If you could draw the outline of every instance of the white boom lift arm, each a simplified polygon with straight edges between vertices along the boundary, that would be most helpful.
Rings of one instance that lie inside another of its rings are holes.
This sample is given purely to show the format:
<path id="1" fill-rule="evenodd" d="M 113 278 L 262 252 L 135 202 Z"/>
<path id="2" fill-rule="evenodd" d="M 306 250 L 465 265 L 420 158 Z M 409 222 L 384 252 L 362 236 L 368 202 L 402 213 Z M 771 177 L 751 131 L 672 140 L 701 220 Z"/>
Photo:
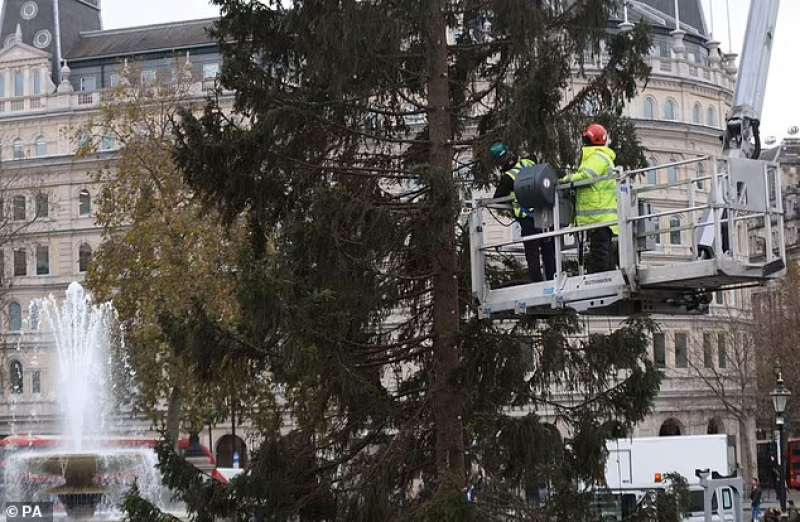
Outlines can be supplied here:
<path id="1" fill-rule="evenodd" d="M 572 214 L 566 192 L 583 184 L 555 186 L 553 172 L 522 170 L 514 189 L 521 206 L 535 208 L 537 226 L 548 231 L 507 241 L 487 241 L 486 222 L 493 209 L 510 209 L 510 198 L 472 200 L 469 211 L 472 290 L 482 317 L 500 314 L 551 314 L 567 307 L 583 313 L 628 314 L 637 311 L 660 313 L 680 313 L 705 312 L 712 291 L 759 285 L 783 275 L 786 267 L 781 182 L 777 164 L 756 159 L 760 151 L 759 126 L 779 0 L 759 0 L 751 5 L 733 108 L 727 117 L 721 157 L 703 157 L 626 172 L 618 169 L 609 175 L 618 181 L 618 222 L 578 227 L 569 224 Z M 556 252 L 556 275 L 552 281 L 512 285 L 495 276 L 501 265 L 497 257 L 520 254 L 523 241 L 553 238 Z M 615 270 L 586 275 L 580 265 L 569 270 L 565 263 L 575 257 L 577 249 L 566 244 L 594 228 L 619 225 L 619 265 Z M 712 173 L 664 185 L 640 185 L 634 180 L 646 171 L 691 164 L 711 159 Z M 652 256 L 656 236 L 689 230 L 691 259 L 658 264 Z M 676 189 L 686 196 L 681 207 L 655 212 L 650 209 L 663 189 Z M 658 229 L 657 219 L 668 216 L 682 216 L 680 226 Z M 552 207 L 541 207 L 543 198 L 552 202 Z M 710 184 L 710 194 L 699 188 Z M 759 252 L 750 252 L 750 246 L 756 246 Z"/>

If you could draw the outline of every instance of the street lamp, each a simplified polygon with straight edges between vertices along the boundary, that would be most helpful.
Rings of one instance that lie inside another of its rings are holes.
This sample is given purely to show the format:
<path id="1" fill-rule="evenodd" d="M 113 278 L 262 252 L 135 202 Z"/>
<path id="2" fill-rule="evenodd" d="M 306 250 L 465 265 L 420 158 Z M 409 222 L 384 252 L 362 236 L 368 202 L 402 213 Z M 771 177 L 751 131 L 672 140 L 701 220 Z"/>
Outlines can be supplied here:
<path id="1" fill-rule="evenodd" d="M 784 415 L 788 399 L 792 393 L 785 387 L 782 375 L 782 370 L 780 366 L 776 366 L 775 370 L 776 374 L 776 387 L 770 394 L 775 412 L 776 416 L 776 425 L 778 433 L 776 450 L 776 458 L 779 472 L 778 477 L 777 491 L 776 492 L 779 499 L 782 511 L 786 511 L 786 489 L 783 458 L 783 431 L 785 422 Z"/>

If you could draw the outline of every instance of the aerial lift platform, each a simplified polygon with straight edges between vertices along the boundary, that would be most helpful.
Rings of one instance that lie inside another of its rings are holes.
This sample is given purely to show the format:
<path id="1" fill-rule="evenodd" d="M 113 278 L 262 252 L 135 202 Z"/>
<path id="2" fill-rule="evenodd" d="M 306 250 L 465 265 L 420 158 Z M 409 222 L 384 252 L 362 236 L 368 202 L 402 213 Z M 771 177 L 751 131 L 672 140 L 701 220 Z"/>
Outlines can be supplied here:
<path id="1" fill-rule="evenodd" d="M 711 292 L 763 284 L 785 273 L 785 255 L 780 178 L 776 163 L 757 160 L 726 158 L 713 160 L 714 169 L 712 175 L 695 177 L 664 185 L 642 185 L 636 180 L 648 171 L 708 161 L 708 157 L 701 158 L 625 172 L 617 169 L 610 177 L 618 181 L 618 222 L 586 226 L 565 226 L 572 214 L 566 193 L 584 184 L 559 185 L 552 209 L 537 210 L 535 220 L 548 232 L 492 243 L 485 240 L 487 225 L 497 211 L 510 210 L 509 198 L 473 200 L 469 218 L 473 293 L 483 317 L 507 312 L 543 314 L 567 308 L 586 313 L 627 314 L 639 311 L 658 313 L 704 312 Z M 551 281 L 492 288 L 487 279 L 487 270 L 499 256 L 521 256 L 523 241 L 552 238 L 556 247 L 556 277 Z M 619 261 L 617 270 L 587 274 L 580 265 L 567 272 L 564 261 L 582 257 L 576 252 L 582 242 L 574 240 L 593 229 L 612 225 L 619 225 L 618 247 Z M 645 253 L 655 251 L 655 236 L 690 230 L 692 260 L 678 260 L 665 264 L 654 264 Z M 650 211 L 653 202 L 662 199 L 658 191 L 671 190 L 670 201 L 674 204 L 680 196 L 684 198 L 679 207 L 657 212 Z M 682 226 L 675 228 L 659 228 L 655 223 L 660 217 L 681 216 Z M 757 256 L 749 254 L 752 245 L 763 246 Z M 709 192 L 699 191 L 698 184 L 711 186 Z"/>
<path id="2" fill-rule="evenodd" d="M 781 181 L 777 163 L 759 160 L 760 151 L 759 127 L 779 1 L 765 0 L 751 4 L 733 107 L 727 116 L 720 157 L 703 157 L 631 171 L 615 170 L 604 179 L 616 179 L 618 190 L 618 221 L 590 226 L 572 226 L 569 192 L 591 182 L 558 185 L 556 173 L 549 168 L 522 169 L 515 183 L 515 193 L 521 206 L 536 209 L 534 218 L 542 233 L 492 243 L 486 239 L 487 228 L 496 211 L 511 210 L 510 198 L 473 200 L 469 208 L 472 289 L 482 317 L 510 314 L 550 315 L 570 308 L 581 313 L 628 314 L 639 311 L 655 313 L 701 313 L 707 310 L 712 292 L 761 285 L 784 275 L 786 267 Z M 552 281 L 512 285 L 491 283 L 489 275 L 501 267 L 500 256 L 521 256 L 524 241 L 551 238 L 555 241 L 556 275 Z M 584 237 L 589 230 L 618 224 L 618 265 L 616 270 L 587 274 L 581 265 Z M 692 177 L 665 185 L 645 185 L 638 182 L 650 170 L 684 166 L 709 159 L 713 167 L 709 176 Z M 690 257 L 667 262 L 654 263 L 652 254 L 656 236 L 682 231 L 691 231 Z M 668 216 L 680 216 L 680 227 L 658 228 L 657 219 Z M 658 191 L 669 191 L 669 208 L 653 212 L 652 207 L 665 201 Z M 577 267 L 566 268 L 566 260 L 577 257 Z M 698 189 L 708 184 L 709 190 Z"/>

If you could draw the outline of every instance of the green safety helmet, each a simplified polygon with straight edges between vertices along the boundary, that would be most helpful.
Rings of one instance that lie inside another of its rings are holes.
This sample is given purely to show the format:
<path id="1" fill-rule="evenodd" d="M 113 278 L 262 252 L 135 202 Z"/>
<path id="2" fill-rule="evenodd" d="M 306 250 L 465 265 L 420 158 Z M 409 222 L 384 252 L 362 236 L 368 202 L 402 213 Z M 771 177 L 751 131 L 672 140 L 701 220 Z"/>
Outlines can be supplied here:
<path id="1" fill-rule="evenodd" d="M 495 143 L 490 147 L 489 151 L 492 158 L 496 161 L 500 161 L 505 158 L 510 151 L 509 147 L 503 143 Z"/>

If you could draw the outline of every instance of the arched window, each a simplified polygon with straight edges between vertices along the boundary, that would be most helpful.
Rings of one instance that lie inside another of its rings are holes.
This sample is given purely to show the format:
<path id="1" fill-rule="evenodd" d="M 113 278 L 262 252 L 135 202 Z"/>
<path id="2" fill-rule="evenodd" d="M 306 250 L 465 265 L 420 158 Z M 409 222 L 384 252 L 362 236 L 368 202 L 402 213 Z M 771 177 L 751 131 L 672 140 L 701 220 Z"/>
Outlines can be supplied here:
<path id="1" fill-rule="evenodd" d="M 79 248 L 79 272 L 86 272 L 91 262 L 92 256 L 92 250 L 91 246 L 86 243 L 82 243 Z"/>
<path id="2" fill-rule="evenodd" d="M 8 307 L 9 319 L 9 331 L 20 331 L 22 328 L 22 313 L 20 304 L 16 302 L 11 302 Z"/>
<path id="3" fill-rule="evenodd" d="M 15 360 L 10 363 L 9 371 L 10 369 L 10 382 L 11 392 L 14 394 L 22 394 L 24 390 L 24 370 L 21 362 Z"/>
<path id="4" fill-rule="evenodd" d="M 654 98 L 647 96 L 644 101 L 644 118 L 651 120 L 655 118 L 656 110 L 656 103 Z"/>
<path id="5" fill-rule="evenodd" d="M 654 170 L 651 170 L 647 172 L 646 176 L 648 184 L 653 185 L 658 184 L 658 169 Z M 648 166 L 656 166 L 657 162 L 656 158 L 652 157 L 648 159 Z"/>
<path id="6" fill-rule="evenodd" d="M 725 430 L 723 421 L 718 417 L 714 417 L 709 420 L 707 427 L 707 434 L 724 434 Z"/>
<path id="7" fill-rule="evenodd" d="M 43 157 L 47 155 L 47 144 L 43 136 L 37 137 L 35 145 L 36 157 Z"/>
<path id="8" fill-rule="evenodd" d="M 715 109 L 713 107 L 709 107 L 707 113 L 707 125 L 713 127 L 717 127 L 718 125 L 717 117 Z"/>
<path id="9" fill-rule="evenodd" d="M 679 436 L 683 434 L 683 429 L 681 423 L 677 419 L 672 418 L 665 420 L 659 431 L 659 436 Z"/>
<path id="10" fill-rule="evenodd" d="M 694 105 L 693 112 L 693 123 L 698 125 L 702 124 L 702 108 L 699 102 Z"/>
<path id="11" fill-rule="evenodd" d="M 246 468 L 248 461 L 248 456 L 247 447 L 243 440 L 237 436 L 228 434 L 221 437 L 217 443 L 216 453 L 217 463 L 220 467 L 237 467 Z M 238 465 L 235 464 L 234 453 L 238 454 Z"/>
<path id="12" fill-rule="evenodd" d="M 670 244 L 675 245 L 681 245 L 681 230 L 672 230 L 681 227 L 681 221 L 680 217 L 676 216 L 672 216 L 670 219 Z"/>
<path id="13" fill-rule="evenodd" d="M 89 191 L 86 189 L 82 189 L 79 194 L 79 216 L 89 216 L 91 213 L 91 197 Z"/>
<path id="14" fill-rule="evenodd" d="M 16 139 L 13 143 L 13 159 L 24 159 L 25 156 L 24 151 L 24 147 L 23 143 L 20 139 Z"/>
<path id="15" fill-rule="evenodd" d="M 696 168 L 697 178 L 701 178 L 705 177 L 705 167 L 703 162 L 698 162 Z M 696 184 L 698 189 L 703 190 L 705 185 L 705 180 L 699 179 Z"/>
<path id="16" fill-rule="evenodd" d="M 664 118 L 667 120 L 673 120 L 673 121 L 678 119 L 678 108 L 676 102 L 670 99 L 668 99 L 665 104 L 664 109 Z"/>

